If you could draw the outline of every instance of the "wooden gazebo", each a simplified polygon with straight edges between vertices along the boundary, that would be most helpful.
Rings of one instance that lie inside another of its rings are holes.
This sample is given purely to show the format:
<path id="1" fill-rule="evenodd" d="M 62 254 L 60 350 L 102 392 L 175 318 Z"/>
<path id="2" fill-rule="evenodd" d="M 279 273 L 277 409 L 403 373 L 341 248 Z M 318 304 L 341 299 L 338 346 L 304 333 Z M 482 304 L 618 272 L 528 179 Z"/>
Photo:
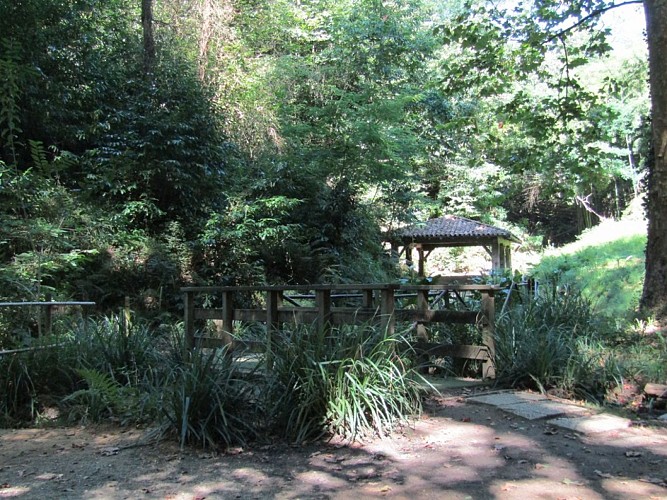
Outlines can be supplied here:
<path id="1" fill-rule="evenodd" d="M 511 244 L 520 242 L 513 234 L 506 230 L 452 214 L 432 219 L 394 230 L 386 236 L 391 245 L 393 251 L 400 257 L 405 253 L 405 259 L 409 264 L 413 262 L 413 249 L 418 252 L 418 276 L 424 276 L 426 260 L 432 251 L 437 248 L 448 247 L 482 246 L 490 254 L 492 263 L 491 270 L 495 272 L 511 269 Z"/>

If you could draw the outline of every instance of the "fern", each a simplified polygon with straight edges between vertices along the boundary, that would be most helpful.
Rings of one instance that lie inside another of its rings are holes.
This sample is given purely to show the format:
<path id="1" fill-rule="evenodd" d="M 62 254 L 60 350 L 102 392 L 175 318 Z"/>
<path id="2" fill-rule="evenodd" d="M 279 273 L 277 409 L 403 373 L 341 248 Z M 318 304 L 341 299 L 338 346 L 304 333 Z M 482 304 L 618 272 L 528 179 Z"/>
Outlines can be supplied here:
<path id="1" fill-rule="evenodd" d="M 127 407 L 127 391 L 109 374 L 91 369 L 80 368 L 76 371 L 87 385 L 87 388 L 78 390 L 63 399 L 63 403 L 70 405 L 70 419 L 87 420 L 97 422 L 120 413 Z"/>

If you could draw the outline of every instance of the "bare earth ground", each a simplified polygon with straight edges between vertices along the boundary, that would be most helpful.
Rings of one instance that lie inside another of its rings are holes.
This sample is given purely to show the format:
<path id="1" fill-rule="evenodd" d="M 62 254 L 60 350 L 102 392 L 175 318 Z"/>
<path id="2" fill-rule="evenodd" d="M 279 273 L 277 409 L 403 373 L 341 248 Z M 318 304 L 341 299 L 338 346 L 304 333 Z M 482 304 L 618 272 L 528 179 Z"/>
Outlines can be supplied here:
<path id="1" fill-rule="evenodd" d="M 667 428 L 641 423 L 624 430 L 586 436 L 551 427 L 543 421 L 527 421 L 493 407 L 467 402 L 465 390 L 455 389 L 429 401 L 424 418 L 387 439 L 348 446 L 338 443 L 322 443 L 296 447 L 281 444 L 234 450 L 224 454 L 179 449 L 175 443 L 141 445 L 142 431 L 134 429 L 82 427 L 16 430 L 0 430 L 0 498 L 81 498 L 242 499 L 390 498 L 505 499 L 610 499 L 667 498 Z"/>

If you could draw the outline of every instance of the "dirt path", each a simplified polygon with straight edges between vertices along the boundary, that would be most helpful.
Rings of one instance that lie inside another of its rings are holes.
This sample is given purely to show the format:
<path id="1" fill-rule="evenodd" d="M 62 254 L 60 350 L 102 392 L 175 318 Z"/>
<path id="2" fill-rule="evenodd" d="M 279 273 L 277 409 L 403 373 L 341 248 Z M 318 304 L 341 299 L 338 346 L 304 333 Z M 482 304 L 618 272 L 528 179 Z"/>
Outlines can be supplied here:
<path id="1" fill-rule="evenodd" d="M 192 450 L 181 453 L 174 443 L 135 447 L 141 431 L 91 428 L 0 430 L 0 498 L 56 498 L 85 499 L 159 498 L 163 499 L 368 498 L 526 499 L 535 498 L 560 499 L 667 498 L 667 428 L 639 425 L 624 430 L 585 436 L 549 427 L 545 422 L 525 420 L 485 405 L 473 404 L 454 393 L 429 401 L 425 418 L 389 439 L 349 447 L 334 443 L 294 447 L 279 445 L 236 450 L 220 455 Z"/>

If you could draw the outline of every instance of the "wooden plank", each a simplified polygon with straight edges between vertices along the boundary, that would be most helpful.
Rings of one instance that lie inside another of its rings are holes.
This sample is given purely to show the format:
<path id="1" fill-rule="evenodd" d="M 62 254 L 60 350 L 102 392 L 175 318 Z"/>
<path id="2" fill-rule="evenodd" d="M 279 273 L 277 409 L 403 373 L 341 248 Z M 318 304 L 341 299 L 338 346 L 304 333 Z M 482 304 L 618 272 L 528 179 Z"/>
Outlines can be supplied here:
<path id="1" fill-rule="evenodd" d="M 330 322 L 334 325 L 348 324 L 358 324 L 368 322 L 379 318 L 378 310 L 373 309 L 335 308 L 331 310 Z M 279 323 L 297 323 L 314 324 L 318 321 L 318 317 L 319 312 L 317 308 L 281 308 L 278 312 Z M 266 322 L 266 310 L 262 309 L 236 309 L 234 312 L 234 320 L 248 322 Z M 217 317 L 220 313 L 206 313 L 214 310 L 199 310 L 198 317 L 211 319 Z"/>
<path id="2" fill-rule="evenodd" d="M 430 323 L 476 324 L 480 318 L 480 313 L 472 311 L 431 310 L 421 311 L 414 309 L 395 310 L 394 314 L 397 321 L 421 322 Z M 354 323 L 367 322 L 379 317 L 380 313 L 377 309 L 369 308 L 345 308 L 340 307 L 331 309 L 331 320 L 333 324 Z M 318 318 L 318 308 L 285 308 L 278 309 L 278 318 L 280 323 L 314 323 Z M 254 322 L 266 322 L 267 309 L 235 309 L 233 318 L 237 321 Z M 196 319 L 223 319 L 223 309 L 207 309 L 197 308 L 194 313 Z"/>
<path id="3" fill-rule="evenodd" d="M 431 343 L 422 342 L 418 342 L 412 345 L 416 352 L 425 354 L 431 356 L 436 356 L 458 358 L 486 361 L 490 358 L 488 350 L 485 346 L 463 345 L 455 345 Z"/>
<path id="4" fill-rule="evenodd" d="M 0 307 L 10 307 L 33 306 L 47 306 L 51 307 L 56 306 L 92 306 L 96 305 L 96 302 L 63 301 L 35 301 L 31 302 L 25 301 L 27 302 L 0 302 Z"/>
<path id="5" fill-rule="evenodd" d="M 395 314 L 397 321 L 403 321 L 431 323 L 473 324 L 477 324 L 479 317 L 479 313 L 474 311 L 431 310 L 415 310 L 404 309 L 402 310 L 396 310 Z"/>
<path id="6" fill-rule="evenodd" d="M 380 283 L 376 284 L 334 284 L 300 285 L 271 285 L 253 286 L 249 285 L 245 286 L 209 286 L 181 287 L 181 292 L 212 293 L 228 291 L 237 292 L 244 292 L 295 291 L 315 291 L 320 290 L 343 291 L 360 291 L 367 290 L 398 289 L 400 285 L 393 283 Z"/>
<path id="7" fill-rule="evenodd" d="M 499 286 L 486 284 L 445 284 L 439 285 L 401 285 L 398 289 L 399 292 L 404 291 L 413 291 L 426 290 L 437 291 L 441 290 L 460 291 L 477 291 L 481 292 L 486 291 L 494 291 L 502 289 Z"/>
<path id="8" fill-rule="evenodd" d="M 199 336 L 194 336 L 194 345 L 199 348 L 205 348 L 209 349 L 222 348 L 229 345 L 233 351 L 244 350 L 252 350 L 260 352 L 265 349 L 266 343 L 262 341 L 247 340 L 239 339 L 234 339 L 232 343 L 228 344 L 226 340 L 222 338 Z"/>

